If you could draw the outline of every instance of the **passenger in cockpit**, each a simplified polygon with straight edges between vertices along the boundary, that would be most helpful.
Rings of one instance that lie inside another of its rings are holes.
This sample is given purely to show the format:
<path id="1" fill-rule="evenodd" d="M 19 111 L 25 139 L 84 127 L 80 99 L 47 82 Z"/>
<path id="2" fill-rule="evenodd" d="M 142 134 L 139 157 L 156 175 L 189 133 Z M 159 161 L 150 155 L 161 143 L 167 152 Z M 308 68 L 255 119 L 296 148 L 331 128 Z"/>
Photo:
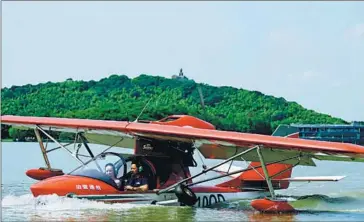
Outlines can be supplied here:
<path id="1" fill-rule="evenodd" d="M 116 178 L 116 170 L 114 164 L 110 163 L 109 163 L 105 165 L 105 174 L 112 178 L 116 184 L 119 189 L 121 185 L 121 181 L 120 180 Z"/>

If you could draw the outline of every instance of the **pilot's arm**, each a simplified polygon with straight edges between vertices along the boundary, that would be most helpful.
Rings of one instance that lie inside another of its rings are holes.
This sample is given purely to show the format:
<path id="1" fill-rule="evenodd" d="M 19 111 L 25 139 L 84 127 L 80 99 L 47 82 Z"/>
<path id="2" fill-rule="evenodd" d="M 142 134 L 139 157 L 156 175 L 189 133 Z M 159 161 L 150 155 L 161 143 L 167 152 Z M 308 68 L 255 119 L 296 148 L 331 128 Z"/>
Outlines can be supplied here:
<path id="1" fill-rule="evenodd" d="M 123 177 L 125 184 L 124 190 L 130 190 L 132 189 L 133 179 L 131 173 L 132 172 L 129 172 Z"/>
<path id="2" fill-rule="evenodd" d="M 128 186 L 127 184 L 124 188 L 124 190 L 133 190 L 133 186 L 130 185 L 130 181 L 128 181 Z"/>
<path id="3" fill-rule="evenodd" d="M 132 185 L 131 181 L 125 188 L 125 190 L 137 191 L 142 192 L 147 191 L 149 189 L 148 182 L 147 178 L 141 178 L 141 183 L 139 187 L 132 186 Z"/>
<path id="4" fill-rule="evenodd" d="M 142 178 L 141 185 L 138 187 L 133 187 L 134 189 L 132 190 L 139 191 L 143 192 L 149 190 L 148 181 L 148 179 L 146 178 Z"/>

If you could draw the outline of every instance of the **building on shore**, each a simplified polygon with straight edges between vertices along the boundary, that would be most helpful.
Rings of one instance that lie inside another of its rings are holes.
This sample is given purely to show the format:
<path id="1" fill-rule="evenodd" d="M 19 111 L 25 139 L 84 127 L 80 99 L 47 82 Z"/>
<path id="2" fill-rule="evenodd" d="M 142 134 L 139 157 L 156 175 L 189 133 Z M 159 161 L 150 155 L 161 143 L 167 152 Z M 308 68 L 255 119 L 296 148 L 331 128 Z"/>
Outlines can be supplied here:
<path id="1" fill-rule="evenodd" d="M 364 145 L 364 124 L 360 124 L 359 122 L 353 122 L 350 124 L 300 124 L 280 125 L 275 131 L 274 135 L 279 136 L 283 136 L 299 132 L 299 138 L 305 139 L 326 141 L 335 142 L 351 143 L 353 144 Z"/>
<path id="2" fill-rule="evenodd" d="M 189 79 L 185 76 L 184 76 L 182 68 L 181 67 L 179 74 L 177 75 L 172 75 L 172 79 L 175 79 L 185 80 Z"/>

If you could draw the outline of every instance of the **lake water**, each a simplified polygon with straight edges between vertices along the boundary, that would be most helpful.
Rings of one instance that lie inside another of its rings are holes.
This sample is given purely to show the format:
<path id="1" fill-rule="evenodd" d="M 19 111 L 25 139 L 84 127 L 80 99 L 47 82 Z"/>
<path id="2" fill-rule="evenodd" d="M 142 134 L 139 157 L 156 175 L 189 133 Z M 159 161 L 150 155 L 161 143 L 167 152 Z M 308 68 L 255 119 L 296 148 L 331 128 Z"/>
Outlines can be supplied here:
<path id="1" fill-rule="evenodd" d="M 2 195 L 1 199 L 2 209 L 2 221 L 115 221 L 364 221 L 364 163 L 328 162 L 315 161 L 318 167 L 295 167 L 292 176 L 333 176 L 346 175 L 347 177 L 338 182 L 291 183 L 289 189 L 276 193 L 292 201 L 292 205 L 301 212 L 293 214 L 273 215 L 257 213 L 250 206 L 249 202 L 243 201 L 220 205 L 212 208 L 173 207 L 129 204 L 108 204 L 90 201 L 65 198 L 54 196 L 33 197 L 29 189 L 30 185 L 36 181 L 29 178 L 24 174 L 27 169 L 44 166 L 44 161 L 37 143 L 21 143 L 3 142 L 1 147 L 2 155 Z M 53 168 L 62 168 L 66 173 L 78 165 L 66 151 L 61 150 L 50 153 L 49 157 Z M 212 164 L 207 162 L 208 167 Z"/>

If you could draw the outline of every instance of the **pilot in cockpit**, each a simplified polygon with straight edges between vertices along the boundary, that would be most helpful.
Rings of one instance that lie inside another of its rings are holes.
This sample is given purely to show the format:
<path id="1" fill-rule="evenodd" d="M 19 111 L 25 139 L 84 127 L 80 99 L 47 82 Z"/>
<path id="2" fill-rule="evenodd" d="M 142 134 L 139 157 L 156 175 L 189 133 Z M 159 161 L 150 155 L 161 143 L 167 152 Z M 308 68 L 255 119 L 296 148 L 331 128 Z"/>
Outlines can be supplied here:
<path id="1" fill-rule="evenodd" d="M 110 163 L 109 163 L 105 165 L 105 174 L 112 178 L 116 184 L 119 189 L 121 185 L 121 181 L 120 180 L 116 178 L 116 170 L 114 164 Z"/>
<path id="2" fill-rule="evenodd" d="M 130 178 L 127 182 L 125 188 L 125 190 L 140 191 L 146 191 L 149 189 L 148 184 L 148 178 L 143 176 L 140 171 L 141 171 L 142 168 L 135 163 L 132 163 L 131 166 L 131 173 Z"/>

